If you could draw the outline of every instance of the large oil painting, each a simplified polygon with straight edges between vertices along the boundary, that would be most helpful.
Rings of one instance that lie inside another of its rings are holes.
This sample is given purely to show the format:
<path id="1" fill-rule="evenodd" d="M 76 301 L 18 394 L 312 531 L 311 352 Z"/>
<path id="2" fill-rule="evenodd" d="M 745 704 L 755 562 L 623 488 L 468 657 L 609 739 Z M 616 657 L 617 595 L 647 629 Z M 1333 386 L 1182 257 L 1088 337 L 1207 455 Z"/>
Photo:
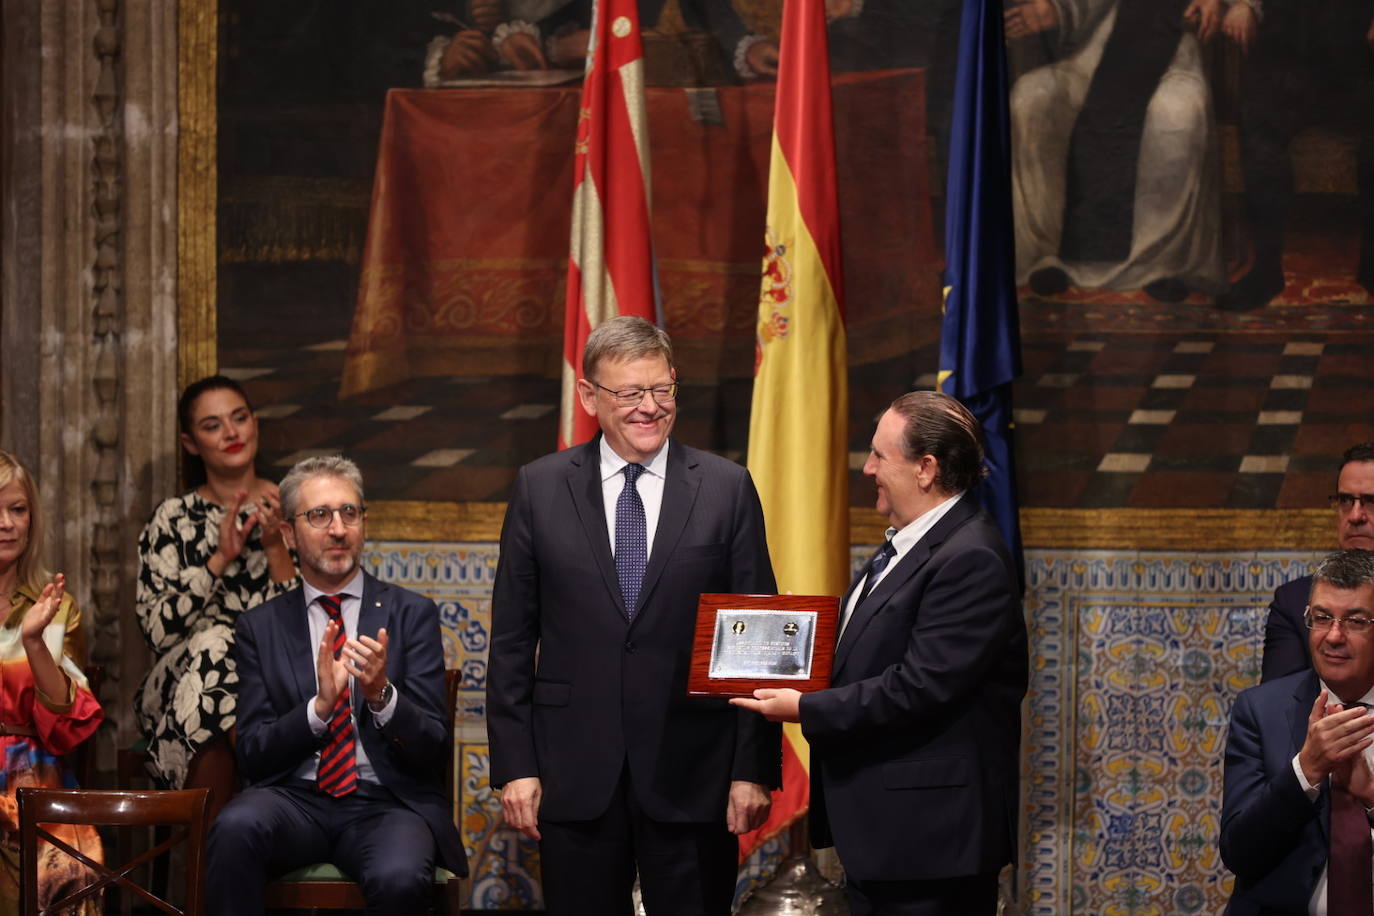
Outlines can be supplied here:
<path id="1" fill-rule="evenodd" d="M 1027 0 L 1004 4 L 1012 135 L 1011 161 L 1024 370 L 1015 387 L 1019 491 L 1026 510 L 1308 510 L 1323 506 L 1335 458 L 1348 443 L 1373 437 L 1374 379 L 1367 370 L 1373 281 L 1374 31 L 1344 4 L 1267 0 Z M 443 507 L 500 505 L 517 466 L 554 447 L 579 74 L 590 4 L 582 0 L 289 4 L 220 0 L 214 90 L 216 121 L 215 364 L 245 382 L 263 417 L 265 472 L 277 473 L 305 453 L 345 451 L 365 467 L 372 500 Z M 763 234 L 778 0 L 646 0 L 639 5 L 646 36 L 654 227 L 665 322 L 677 345 L 683 385 L 678 435 L 742 461 L 747 433 Z M 850 357 L 852 505 L 868 506 L 872 493 L 858 472 L 876 414 L 904 389 L 934 386 L 940 317 L 945 161 L 961 2 L 829 0 Z"/>

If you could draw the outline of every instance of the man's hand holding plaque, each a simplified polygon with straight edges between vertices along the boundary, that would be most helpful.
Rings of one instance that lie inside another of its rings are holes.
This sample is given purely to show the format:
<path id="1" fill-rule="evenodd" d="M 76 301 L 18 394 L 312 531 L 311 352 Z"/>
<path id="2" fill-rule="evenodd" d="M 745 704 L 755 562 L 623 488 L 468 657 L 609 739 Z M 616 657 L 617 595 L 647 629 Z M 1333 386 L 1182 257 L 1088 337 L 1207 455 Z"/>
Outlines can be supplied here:
<path id="1" fill-rule="evenodd" d="M 788 688 L 799 691 L 819 690 L 829 686 L 840 600 L 835 596 L 741 595 L 707 593 L 699 598 L 696 629 L 687 693 L 699 696 L 751 697 L 760 688 Z"/>

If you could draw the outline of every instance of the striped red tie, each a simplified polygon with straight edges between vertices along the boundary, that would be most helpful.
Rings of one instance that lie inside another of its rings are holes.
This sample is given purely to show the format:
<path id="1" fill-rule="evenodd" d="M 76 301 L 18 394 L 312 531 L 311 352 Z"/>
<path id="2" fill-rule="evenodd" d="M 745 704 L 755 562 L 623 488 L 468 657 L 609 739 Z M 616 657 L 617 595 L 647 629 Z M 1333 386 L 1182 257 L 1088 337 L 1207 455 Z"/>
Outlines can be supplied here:
<path id="1" fill-rule="evenodd" d="M 335 797 L 347 795 L 356 789 L 357 775 L 354 729 L 351 716 L 351 702 L 349 685 L 345 683 L 333 707 L 327 725 L 325 746 L 320 755 L 317 774 L 317 786 L 320 791 Z M 334 659 L 339 658 L 346 640 L 346 634 L 341 612 L 341 596 L 321 596 L 319 600 L 331 621 L 337 624 L 338 628 L 333 645 Z"/>

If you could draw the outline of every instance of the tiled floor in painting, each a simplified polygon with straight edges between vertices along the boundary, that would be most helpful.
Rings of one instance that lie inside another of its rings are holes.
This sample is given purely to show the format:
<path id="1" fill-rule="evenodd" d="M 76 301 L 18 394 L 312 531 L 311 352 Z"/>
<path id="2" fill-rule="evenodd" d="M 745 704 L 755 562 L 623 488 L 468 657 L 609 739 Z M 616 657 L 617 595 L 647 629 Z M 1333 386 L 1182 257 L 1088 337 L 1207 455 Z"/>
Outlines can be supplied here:
<path id="1" fill-rule="evenodd" d="M 1374 331 L 1359 328 L 1370 309 L 1353 305 L 1340 314 L 1340 331 L 1290 332 L 1277 326 L 1251 332 L 1117 332 L 1077 314 L 1051 335 L 1028 333 L 1023 343 L 1024 374 L 1014 387 L 1021 497 L 1026 506 L 1085 507 L 1314 507 L 1323 504 L 1334 477 L 1333 462 L 1349 443 L 1374 437 L 1374 377 L 1369 358 Z M 262 415 L 263 464 L 281 470 L 308 453 L 343 451 L 363 464 L 371 499 L 503 501 L 518 466 L 549 450 L 554 439 L 558 390 L 554 379 L 529 376 L 463 376 L 418 379 L 339 402 L 336 395 L 345 355 L 342 335 L 288 351 L 267 347 L 228 349 L 222 355 L 225 373 L 243 380 Z M 851 491 L 853 505 L 871 505 L 872 487 L 859 473 L 874 420 L 891 397 L 908 387 L 933 387 L 936 356 L 934 346 L 900 359 L 851 370 Z M 680 397 L 678 435 L 685 440 L 741 460 L 747 442 L 750 384 L 746 379 L 699 386 L 687 378 Z M 1023 307 L 1028 318 L 1067 307 L 1030 304 Z"/>

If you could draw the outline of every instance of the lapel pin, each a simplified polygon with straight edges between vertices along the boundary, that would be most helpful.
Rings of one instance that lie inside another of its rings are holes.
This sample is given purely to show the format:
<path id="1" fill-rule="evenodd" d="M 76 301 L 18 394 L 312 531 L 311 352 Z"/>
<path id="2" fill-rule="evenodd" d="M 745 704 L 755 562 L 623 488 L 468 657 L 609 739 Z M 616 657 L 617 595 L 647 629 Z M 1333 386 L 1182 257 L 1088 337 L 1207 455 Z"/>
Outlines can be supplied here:
<path id="1" fill-rule="evenodd" d="M 376 600 L 375 605 L 377 607 L 382 607 L 382 602 Z"/>

